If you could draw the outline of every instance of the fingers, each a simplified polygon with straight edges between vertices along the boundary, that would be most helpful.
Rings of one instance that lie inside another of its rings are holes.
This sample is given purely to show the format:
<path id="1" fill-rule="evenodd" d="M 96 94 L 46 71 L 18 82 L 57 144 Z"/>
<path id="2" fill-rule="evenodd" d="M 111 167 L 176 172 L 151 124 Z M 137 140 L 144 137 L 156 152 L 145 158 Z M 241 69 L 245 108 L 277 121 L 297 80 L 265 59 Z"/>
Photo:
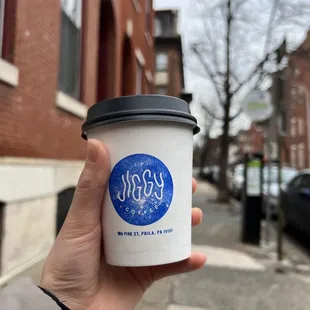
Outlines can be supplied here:
<path id="1" fill-rule="evenodd" d="M 183 261 L 171 264 L 156 266 L 151 267 L 151 271 L 155 281 L 163 278 L 166 277 L 183 273 L 191 272 L 199 269 L 203 267 L 206 262 L 206 257 L 204 254 L 200 253 L 193 253 L 188 259 Z"/>
<path id="2" fill-rule="evenodd" d="M 196 226 L 200 224 L 201 224 L 203 217 L 203 213 L 201 209 L 197 208 L 193 208 L 192 211 L 192 226 Z"/>
<path id="3" fill-rule="evenodd" d="M 197 182 L 193 177 L 192 182 L 192 192 L 195 193 L 197 189 Z"/>
<path id="4" fill-rule="evenodd" d="M 87 159 L 76 188 L 72 204 L 64 226 L 72 228 L 79 231 L 84 234 L 87 233 L 87 229 L 93 229 L 100 221 L 101 207 L 106 185 L 110 171 L 110 164 L 108 152 L 104 145 L 100 141 L 94 140 L 89 140 L 87 143 Z"/>

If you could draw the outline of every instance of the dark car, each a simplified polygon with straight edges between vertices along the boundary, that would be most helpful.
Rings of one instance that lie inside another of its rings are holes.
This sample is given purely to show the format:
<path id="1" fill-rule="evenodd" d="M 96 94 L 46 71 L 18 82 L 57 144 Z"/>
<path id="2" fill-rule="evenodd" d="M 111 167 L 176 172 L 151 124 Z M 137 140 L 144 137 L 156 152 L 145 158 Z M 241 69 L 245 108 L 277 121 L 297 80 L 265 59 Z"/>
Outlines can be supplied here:
<path id="1" fill-rule="evenodd" d="M 309 236 L 310 236 L 310 176 L 310 170 L 302 171 L 294 178 L 283 188 L 283 205 L 284 219 L 286 227 L 290 226 Z"/>

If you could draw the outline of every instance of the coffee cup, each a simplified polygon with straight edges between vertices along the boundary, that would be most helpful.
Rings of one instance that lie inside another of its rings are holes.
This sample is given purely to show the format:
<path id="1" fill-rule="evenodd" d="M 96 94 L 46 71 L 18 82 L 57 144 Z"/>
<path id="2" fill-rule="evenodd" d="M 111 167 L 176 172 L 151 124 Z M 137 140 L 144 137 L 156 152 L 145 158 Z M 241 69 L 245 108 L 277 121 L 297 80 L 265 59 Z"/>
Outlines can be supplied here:
<path id="1" fill-rule="evenodd" d="M 150 266 L 171 263 L 187 259 L 191 253 L 191 228 L 193 135 L 199 132 L 196 119 L 191 115 L 189 107 L 185 101 L 173 97 L 154 95 L 141 95 L 116 98 L 97 103 L 89 109 L 86 122 L 82 125 L 82 136 L 86 139 L 96 139 L 102 141 L 109 151 L 111 163 L 111 171 L 103 203 L 102 220 L 105 259 L 108 264 L 119 266 Z"/>

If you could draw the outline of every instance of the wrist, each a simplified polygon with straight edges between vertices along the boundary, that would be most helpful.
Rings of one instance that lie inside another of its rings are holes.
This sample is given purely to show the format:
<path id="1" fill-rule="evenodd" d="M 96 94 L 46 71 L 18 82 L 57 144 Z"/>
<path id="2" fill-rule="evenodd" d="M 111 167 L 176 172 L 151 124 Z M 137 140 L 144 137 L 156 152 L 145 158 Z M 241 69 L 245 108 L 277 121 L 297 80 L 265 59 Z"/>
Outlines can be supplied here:
<path id="1" fill-rule="evenodd" d="M 70 310 L 70 308 L 69 308 L 52 293 L 46 289 L 40 286 L 38 286 L 42 291 L 44 293 L 50 297 L 60 308 L 62 310 Z"/>

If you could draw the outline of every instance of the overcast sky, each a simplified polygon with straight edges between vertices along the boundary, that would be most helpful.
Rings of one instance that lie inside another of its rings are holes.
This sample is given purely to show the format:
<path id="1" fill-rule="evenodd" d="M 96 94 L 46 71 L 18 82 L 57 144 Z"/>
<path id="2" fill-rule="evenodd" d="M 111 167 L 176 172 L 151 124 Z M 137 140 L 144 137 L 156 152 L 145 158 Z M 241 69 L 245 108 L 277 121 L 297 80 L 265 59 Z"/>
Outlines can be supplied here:
<path id="1" fill-rule="evenodd" d="M 191 25 L 189 13 L 191 10 L 191 5 L 193 2 L 193 0 L 154 0 L 154 5 L 155 9 L 169 9 L 173 8 L 179 10 L 179 32 L 182 36 L 183 48 L 183 52 L 187 53 L 186 52 L 187 44 L 186 45 L 187 38 L 190 38 L 189 34 L 190 27 Z M 209 96 L 210 92 L 209 83 L 205 80 L 190 72 L 185 68 L 185 76 L 186 90 L 193 93 L 194 97 L 194 101 L 191 107 L 192 112 L 198 119 L 199 123 L 203 125 L 204 123 L 203 115 L 201 110 L 199 107 L 199 96 Z M 297 33 L 294 31 L 290 33 L 288 38 L 291 42 L 295 43 L 296 47 L 302 42 L 305 32 L 301 32 L 299 28 Z M 250 123 L 247 117 L 241 117 L 234 122 L 237 122 L 236 127 L 234 131 L 238 131 L 239 129 L 243 129 L 248 127 Z M 217 127 L 214 132 L 214 136 L 220 134 L 220 131 Z M 217 2 L 217 0 L 211 0 L 209 1 Z"/>
<path id="2" fill-rule="evenodd" d="M 205 123 L 204 114 L 201 108 L 199 103 L 201 99 L 209 95 L 209 82 L 195 74 L 191 71 L 187 70 L 185 65 L 184 71 L 185 75 L 185 81 L 186 91 L 193 93 L 193 101 L 191 104 L 191 110 L 192 114 L 196 117 L 198 121 L 198 125 L 203 128 Z M 154 5 L 155 9 L 179 9 L 179 23 L 178 28 L 179 32 L 182 36 L 183 52 L 186 52 L 186 43 L 190 28 L 189 23 L 191 7 L 192 0 L 154 0 Z M 241 124 L 243 125 L 238 125 L 235 131 L 241 129 L 245 129 L 249 127 L 250 123 L 247 117 L 241 117 L 241 121 L 237 123 Z M 211 133 L 212 137 L 221 134 L 221 122 L 215 122 L 215 125 Z M 196 141 L 200 140 L 201 134 L 194 137 Z M 233 128 L 236 126 L 232 126 Z"/>
<path id="3" fill-rule="evenodd" d="M 187 14 L 190 4 L 191 0 L 154 0 L 154 5 L 155 9 L 169 9 L 173 8 L 179 10 L 179 22 L 178 29 L 180 33 L 183 37 L 183 48 L 186 48 L 184 41 L 186 41 L 187 32 L 186 29 L 186 21 L 188 21 L 188 14 Z M 192 112 L 198 120 L 198 124 L 203 124 L 204 120 L 198 103 L 199 99 L 199 94 L 202 90 L 203 86 L 207 83 L 197 76 L 188 71 L 185 66 L 184 70 L 185 74 L 185 78 L 186 90 L 193 93 L 194 97 L 194 101 L 191 105 Z M 217 134 L 220 132 L 216 130 L 216 132 Z"/>

